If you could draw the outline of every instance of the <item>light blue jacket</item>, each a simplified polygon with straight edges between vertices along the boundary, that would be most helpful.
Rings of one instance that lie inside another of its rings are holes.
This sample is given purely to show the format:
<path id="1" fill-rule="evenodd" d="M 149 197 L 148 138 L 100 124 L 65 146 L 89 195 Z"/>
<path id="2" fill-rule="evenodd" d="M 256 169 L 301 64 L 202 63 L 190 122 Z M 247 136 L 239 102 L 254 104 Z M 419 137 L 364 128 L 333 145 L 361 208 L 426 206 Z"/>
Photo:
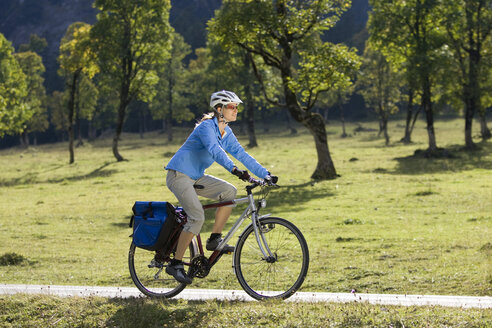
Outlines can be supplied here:
<path id="1" fill-rule="evenodd" d="M 213 162 L 217 162 L 230 172 L 235 165 L 226 153 L 226 151 L 239 161 L 250 171 L 260 178 L 264 178 L 268 175 L 268 171 L 256 161 L 253 157 L 248 154 L 240 144 L 229 126 L 226 126 L 224 135 L 222 138 L 218 125 L 217 118 L 202 121 L 193 131 L 185 142 L 175 154 L 165 168 L 178 171 L 187 175 L 192 179 L 196 180 L 203 176 L 206 169 L 211 166 Z"/>

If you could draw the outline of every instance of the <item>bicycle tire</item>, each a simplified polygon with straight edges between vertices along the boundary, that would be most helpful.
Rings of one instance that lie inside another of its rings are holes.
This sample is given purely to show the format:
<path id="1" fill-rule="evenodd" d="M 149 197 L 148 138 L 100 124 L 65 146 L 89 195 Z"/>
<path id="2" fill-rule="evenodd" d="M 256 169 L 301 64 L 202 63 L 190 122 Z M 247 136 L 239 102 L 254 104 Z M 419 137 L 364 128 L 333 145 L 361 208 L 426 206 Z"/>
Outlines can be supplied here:
<path id="1" fill-rule="evenodd" d="M 155 276 L 158 272 L 160 268 L 158 267 L 149 267 L 149 266 L 154 258 L 155 252 L 142 249 L 138 247 L 132 242 L 129 251 L 128 261 L 130 274 L 133 281 L 137 288 L 144 294 L 150 297 L 165 298 L 170 298 L 175 296 L 181 292 L 187 285 L 176 281 L 172 276 L 168 275 L 164 270 L 169 262 L 158 264 L 162 265 L 162 269 L 157 278 Z M 183 257 L 183 261 L 190 263 L 192 258 L 197 254 L 191 242 L 189 248 Z M 191 267 L 188 267 L 188 274 L 190 273 Z"/>
<path id="2" fill-rule="evenodd" d="M 234 270 L 241 287 L 252 297 L 258 300 L 273 298 L 280 299 L 286 299 L 294 294 L 301 286 L 307 274 L 309 265 L 309 252 L 307 242 L 298 228 L 293 224 L 285 219 L 274 217 L 260 218 L 260 228 L 266 239 L 269 247 L 277 260 L 273 263 L 268 263 L 259 249 L 252 224 L 247 227 L 238 240 L 234 254 Z"/>

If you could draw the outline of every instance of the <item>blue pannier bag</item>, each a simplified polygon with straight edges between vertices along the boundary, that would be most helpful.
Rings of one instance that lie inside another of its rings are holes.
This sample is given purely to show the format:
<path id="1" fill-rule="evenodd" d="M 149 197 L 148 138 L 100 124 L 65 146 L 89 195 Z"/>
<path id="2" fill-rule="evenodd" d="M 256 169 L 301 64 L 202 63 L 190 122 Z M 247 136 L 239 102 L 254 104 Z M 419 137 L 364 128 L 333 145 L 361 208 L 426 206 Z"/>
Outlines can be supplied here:
<path id="1" fill-rule="evenodd" d="M 130 227 L 133 227 L 133 242 L 136 246 L 147 250 L 163 252 L 168 252 L 170 248 L 176 244 L 183 227 L 186 222 L 186 218 L 181 208 L 176 209 L 173 205 L 168 202 L 156 202 L 136 201 L 132 209 L 133 213 L 130 223 Z"/>

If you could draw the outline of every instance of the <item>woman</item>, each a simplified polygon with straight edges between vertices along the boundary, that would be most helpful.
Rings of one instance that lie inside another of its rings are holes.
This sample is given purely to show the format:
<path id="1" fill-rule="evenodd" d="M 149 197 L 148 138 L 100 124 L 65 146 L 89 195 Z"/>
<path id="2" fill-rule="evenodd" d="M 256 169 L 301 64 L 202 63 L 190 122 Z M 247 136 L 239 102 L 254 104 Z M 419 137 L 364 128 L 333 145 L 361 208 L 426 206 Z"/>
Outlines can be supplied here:
<path id="1" fill-rule="evenodd" d="M 237 120 L 238 106 L 242 102 L 234 92 L 222 90 L 212 94 L 210 102 L 213 112 L 205 115 L 185 142 L 172 158 L 166 167 L 168 171 L 166 181 L 168 188 L 172 191 L 187 214 L 189 219 L 180 236 L 174 258 L 166 268 L 166 272 L 171 275 L 179 282 L 188 284 L 193 281 L 185 272 L 182 260 L 183 256 L 193 237 L 199 233 L 205 218 L 203 208 L 197 196 L 201 196 L 221 201 L 229 201 L 235 199 L 237 190 L 232 184 L 204 173 L 205 169 L 211 166 L 213 162 L 217 162 L 230 172 L 246 182 L 250 177 L 248 171 L 238 169 L 226 153 L 228 152 L 258 177 L 276 182 L 277 177 L 273 176 L 242 148 L 228 124 Z M 222 230 L 232 211 L 232 206 L 224 206 L 217 209 L 211 236 L 207 241 L 206 248 L 211 251 L 215 250 L 222 239 Z M 222 252 L 232 252 L 234 247 L 226 244 Z"/>

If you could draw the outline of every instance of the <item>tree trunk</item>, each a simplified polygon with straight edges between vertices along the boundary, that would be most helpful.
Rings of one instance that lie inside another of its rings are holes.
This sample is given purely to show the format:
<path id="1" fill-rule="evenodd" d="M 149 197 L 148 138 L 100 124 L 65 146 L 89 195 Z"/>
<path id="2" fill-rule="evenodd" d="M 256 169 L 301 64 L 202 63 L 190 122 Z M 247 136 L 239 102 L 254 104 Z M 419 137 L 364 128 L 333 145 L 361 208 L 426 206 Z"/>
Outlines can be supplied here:
<path id="1" fill-rule="evenodd" d="M 264 108 L 263 107 L 260 111 L 261 121 L 263 124 L 263 131 L 266 133 L 270 132 L 269 131 L 269 125 L 267 122 L 266 124 L 267 120 L 266 115 L 267 117 L 266 109 Z"/>
<path id="2" fill-rule="evenodd" d="M 96 128 L 94 127 L 93 120 L 90 120 L 88 123 L 88 138 L 89 142 L 95 140 L 96 136 Z"/>
<path id="3" fill-rule="evenodd" d="M 388 117 L 384 116 L 383 115 L 382 122 L 382 127 L 385 139 L 385 145 L 388 146 L 390 142 L 390 138 L 388 132 Z"/>
<path id="4" fill-rule="evenodd" d="M 410 91 L 409 89 L 409 100 L 407 106 L 407 112 L 405 130 L 404 137 L 400 140 L 405 144 L 410 144 L 411 142 L 411 124 L 413 113 L 413 102 L 414 92 L 412 88 Z"/>
<path id="5" fill-rule="evenodd" d="M 311 177 L 316 180 L 333 179 L 338 177 L 329 151 L 325 126 L 323 118 L 320 114 L 314 113 L 310 113 L 309 117 L 304 121 L 304 125 L 307 127 L 312 134 L 314 138 L 317 152 L 318 160 L 316 168 L 314 172 Z"/>
<path id="6" fill-rule="evenodd" d="M 20 141 L 21 147 L 26 149 L 29 148 L 29 139 L 28 134 L 25 130 L 24 132 L 22 132 L 19 139 Z"/>
<path id="7" fill-rule="evenodd" d="M 330 122 L 328 121 L 329 115 L 329 107 L 326 107 L 323 113 L 323 116 L 325 124 L 327 124 Z"/>
<path id="8" fill-rule="evenodd" d="M 481 128 L 481 136 L 483 141 L 487 140 L 491 138 L 491 133 L 489 128 L 488 128 L 486 119 L 485 110 L 480 110 L 479 113 L 479 117 Z"/>
<path id="9" fill-rule="evenodd" d="M 76 100 L 75 107 L 76 111 L 75 118 L 75 126 L 76 126 L 78 142 L 77 141 L 76 147 L 83 145 L 83 143 L 81 133 L 80 113 L 80 105 L 79 88 L 77 88 L 76 91 Z"/>
<path id="10" fill-rule="evenodd" d="M 118 109 L 117 123 L 116 125 L 115 134 L 113 140 L 112 148 L 113 154 L 118 162 L 126 160 L 120 155 L 118 149 L 118 143 L 120 139 L 120 135 L 121 135 L 125 117 L 127 107 L 129 102 L 127 98 L 128 96 L 129 86 L 123 82 L 122 85 L 120 97 L 120 103 Z"/>
<path id="11" fill-rule="evenodd" d="M 290 89 L 288 85 L 289 80 L 284 74 L 283 79 L 283 85 L 287 108 L 292 117 L 298 122 L 302 123 L 311 133 L 314 138 L 317 154 L 317 166 L 311 177 L 313 179 L 317 180 L 334 179 L 338 177 L 329 151 L 325 126 L 323 118 L 320 114 L 307 112 L 300 108 L 295 94 Z"/>
<path id="12" fill-rule="evenodd" d="M 70 94 L 68 104 L 68 111 L 69 109 L 68 118 L 68 126 L 69 148 L 69 157 L 70 155 L 69 162 L 70 164 L 74 163 L 74 128 L 75 96 L 79 72 L 75 72 L 72 76 L 72 81 L 70 86 Z"/>
<path id="13" fill-rule="evenodd" d="M 250 83 L 245 83 L 245 95 L 248 100 L 245 105 L 246 105 L 246 113 L 247 131 L 249 139 L 248 148 L 258 147 L 255 131 L 254 113 L 254 109 L 255 105 L 253 99 L 254 99 Z M 249 72 L 251 68 L 252 55 L 248 52 L 246 52 L 244 59 L 244 63 Z"/>
<path id="14" fill-rule="evenodd" d="M 465 107 L 465 148 L 468 149 L 472 149 L 476 147 L 475 143 L 473 141 L 472 131 L 472 127 L 473 119 L 475 111 L 475 106 L 474 101 L 469 95 L 467 100 L 466 98 Z M 465 94 L 470 92 L 468 90 Z M 466 94 L 465 97 L 467 97 Z"/>
<path id="15" fill-rule="evenodd" d="M 469 55 L 468 66 L 467 82 L 464 86 L 464 93 L 463 91 L 465 107 L 465 149 L 473 149 L 477 147 L 473 141 L 472 128 L 474 114 L 480 106 L 480 86 L 478 80 L 479 76 L 478 65 L 480 58 L 478 51 L 476 51 L 473 37 L 469 37 L 469 46 L 470 48 L 468 52 Z M 468 10 L 467 15 L 468 17 Z"/>
<path id="16" fill-rule="evenodd" d="M 139 122 L 139 131 L 140 139 L 144 139 L 145 125 L 145 117 L 143 109 L 140 103 L 137 103 L 136 106 L 138 112 Z"/>
<path id="17" fill-rule="evenodd" d="M 289 114 L 286 114 L 286 118 L 287 126 L 290 131 L 290 134 L 293 135 L 297 134 L 297 132 L 296 128 L 292 126 L 291 120 Z"/>
<path id="18" fill-rule="evenodd" d="M 428 76 L 424 76 L 423 90 L 422 101 L 423 107 L 426 113 L 427 128 L 428 136 L 428 142 L 429 146 L 428 150 L 431 152 L 435 152 L 437 149 L 435 134 L 433 123 L 433 112 L 431 100 L 431 93 L 430 80 Z"/>
<path id="19" fill-rule="evenodd" d="M 173 129 L 172 122 L 173 120 L 172 115 L 172 111 L 170 111 L 167 116 L 166 119 L 166 126 L 167 138 L 168 142 L 172 142 L 173 140 Z"/>
<path id="20" fill-rule="evenodd" d="M 348 136 L 346 132 L 345 125 L 344 112 L 344 108 L 342 102 L 342 98 L 339 93 L 338 100 L 338 104 L 340 112 L 340 116 L 342 125 L 342 133 L 341 137 L 344 138 Z"/>

